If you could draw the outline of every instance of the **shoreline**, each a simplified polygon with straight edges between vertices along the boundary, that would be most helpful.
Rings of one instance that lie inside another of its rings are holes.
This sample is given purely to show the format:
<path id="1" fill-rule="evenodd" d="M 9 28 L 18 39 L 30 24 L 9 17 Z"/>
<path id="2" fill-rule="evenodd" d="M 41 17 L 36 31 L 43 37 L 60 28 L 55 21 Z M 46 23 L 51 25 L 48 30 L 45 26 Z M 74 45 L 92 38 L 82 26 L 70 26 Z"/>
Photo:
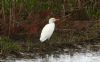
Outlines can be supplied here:
<path id="1" fill-rule="evenodd" d="M 92 51 L 95 52 L 99 51 L 100 49 L 100 44 L 99 40 L 91 41 L 93 40 L 86 40 L 88 41 L 83 41 L 79 43 L 73 44 L 61 43 L 63 44 L 55 44 L 49 45 L 45 43 L 40 45 L 39 44 L 36 46 L 30 51 L 25 51 L 13 52 L 15 51 L 9 52 L 11 53 L 4 56 L 2 55 L 4 54 L 0 54 L 0 58 L 4 58 L 4 59 L 8 57 L 9 59 L 9 57 L 12 58 L 10 57 L 15 58 L 13 57 L 18 58 L 33 58 L 37 55 L 38 56 L 45 56 L 47 53 L 48 55 L 55 54 L 61 54 L 65 53 L 73 55 L 73 53 L 78 52 L 83 52 L 83 53 Z"/>

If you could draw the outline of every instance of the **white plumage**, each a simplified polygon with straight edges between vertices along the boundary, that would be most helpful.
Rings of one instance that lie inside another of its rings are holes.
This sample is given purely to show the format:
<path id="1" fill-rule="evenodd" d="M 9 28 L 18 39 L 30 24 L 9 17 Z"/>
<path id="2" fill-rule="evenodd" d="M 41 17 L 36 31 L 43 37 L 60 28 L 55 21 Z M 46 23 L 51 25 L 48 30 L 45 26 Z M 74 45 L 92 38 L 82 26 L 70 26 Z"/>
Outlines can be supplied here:
<path id="1" fill-rule="evenodd" d="M 48 39 L 49 40 L 51 36 L 52 35 L 55 28 L 55 23 L 54 22 L 59 19 L 51 18 L 49 20 L 49 23 L 45 25 L 43 29 L 42 30 L 40 37 L 40 41 L 43 42 Z"/>

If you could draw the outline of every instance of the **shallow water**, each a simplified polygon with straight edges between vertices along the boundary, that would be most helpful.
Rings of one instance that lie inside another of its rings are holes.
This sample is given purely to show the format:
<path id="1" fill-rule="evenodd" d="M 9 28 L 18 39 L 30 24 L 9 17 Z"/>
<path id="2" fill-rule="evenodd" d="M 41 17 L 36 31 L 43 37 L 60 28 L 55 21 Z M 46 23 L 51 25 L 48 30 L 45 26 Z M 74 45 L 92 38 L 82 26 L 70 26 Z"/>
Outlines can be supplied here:
<path id="1" fill-rule="evenodd" d="M 36 58 L 32 59 L 5 59 L 0 61 L 1 62 L 100 62 L 100 53 L 98 52 L 94 52 L 80 53 L 76 53 L 78 52 L 74 53 L 73 55 L 65 54 L 67 53 L 56 55 L 46 55 L 45 57 L 37 56 Z"/>

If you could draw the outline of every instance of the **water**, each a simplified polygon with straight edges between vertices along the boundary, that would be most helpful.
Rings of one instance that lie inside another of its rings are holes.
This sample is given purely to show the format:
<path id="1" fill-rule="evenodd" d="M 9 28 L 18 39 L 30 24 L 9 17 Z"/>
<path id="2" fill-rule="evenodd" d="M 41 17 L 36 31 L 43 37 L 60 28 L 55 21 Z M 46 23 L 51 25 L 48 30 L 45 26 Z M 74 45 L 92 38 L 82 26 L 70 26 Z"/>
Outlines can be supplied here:
<path id="1" fill-rule="evenodd" d="M 94 52 L 80 53 L 76 53 L 78 52 L 74 53 L 73 55 L 65 54 L 67 53 L 56 55 L 46 55 L 45 57 L 37 56 L 36 58 L 32 59 L 5 59 L 0 61 L 1 62 L 100 62 L 100 56 L 99 52 Z"/>

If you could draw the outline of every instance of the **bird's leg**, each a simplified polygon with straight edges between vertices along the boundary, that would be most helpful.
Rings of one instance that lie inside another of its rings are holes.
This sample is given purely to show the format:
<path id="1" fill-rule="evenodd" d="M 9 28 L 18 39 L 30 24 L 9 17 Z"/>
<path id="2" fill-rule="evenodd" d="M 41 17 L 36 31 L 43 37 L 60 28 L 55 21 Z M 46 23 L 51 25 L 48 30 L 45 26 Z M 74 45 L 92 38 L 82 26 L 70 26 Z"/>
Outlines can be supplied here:
<path id="1" fill-rule="evenodd" d="M 50 46 L 49 40 L 45 40 L 47 41 L 43 42 L 43 46 L 46 48 Z"/>
<path id="2" fill-rule="evenodd" d="M 42 46 L 41 46 L 43 50 L 45 50 L 47 45 L 47 41 L 41 43 Z"/>
<path id="3" fill-rule="evenodd" d="M 50 42 L 50 39 L 48 39 L 47 41 L 48 43 L 47 44 L 50 48 L 52 46 Z"/>
<path id="4" fill-rule="evenodd" d="M 48 45 L 48 41 L 45 41 L 44 44 L 46 47 Z"/>

